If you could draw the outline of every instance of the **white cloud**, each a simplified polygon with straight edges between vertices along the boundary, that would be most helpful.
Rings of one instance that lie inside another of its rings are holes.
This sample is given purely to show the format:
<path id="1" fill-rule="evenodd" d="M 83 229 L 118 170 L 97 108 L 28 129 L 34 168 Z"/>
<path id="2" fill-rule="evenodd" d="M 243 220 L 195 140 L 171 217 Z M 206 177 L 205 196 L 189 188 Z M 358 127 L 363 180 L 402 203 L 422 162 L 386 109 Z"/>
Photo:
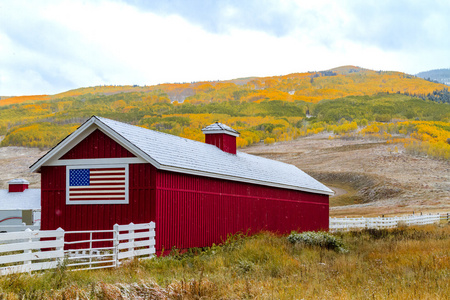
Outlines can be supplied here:
<path id="1" fill-rule="evenodd" d="M 273 14 L 272 9 L 276 3 L 266 2 L 240 7 L 238 2 L 227 5 L 212 5 L 213 9 L 225 9 L 218 12 L 211 12 L 211 16 L 221 16 L 219 27 L 227 29 L 221 31 L 213 30 L 204 24 L 212 24 L 213 19 L 203 22 L 192 22 L 193 15 L 186 17 L 179 11 L 171 13 L 158 14 L 154 11 L 116 1 L 97 1 L 89 2 L 79 1 L 47 1 L 43 2 L 15 1 L 1 2 L 0 10 L 0 95 L 55 93 L 73 88 L 104 84 L 154 84 L 166 82 L 186 82 L 204 80 L 228 79 L 250 76 L 267 76 L 314 70 L 322 70 L 348 64 L 379 70 L 397 70 L 412 73 L 433 68 L 450 67 L 441 64 L 448 60 L 448 48 L 438 48 L 436 41 L 448 37 L 447 17 L 435 9 L 429 14 L 421 15 L 421 32 L 431 32 L 427 36 L 416 38 L 413 46 L 404 46 L 406 39 L 401 40 L 398 47 L 383 47 L 392 42 L 393 34 L 388 33 L 382 19 L 373 24 L 380 11 L 368 13 L 367 23 L 361 13 L 363 8 L 350 2 L 320 1 L 282 1 Z M 258 8 L 258 13 L 266 14 L 270 22 L 256 23 L 230 21 L 251 16 L 242 12 L 256 5 L 268 5 Z M 386 22 L 392 27 L 400 11 L 396 11 Z M 426 45 L 418 46 L 422 40 L 434 42 L 432 47 Z M 396 32 L 400 36 L 407 26 L 402 25 Z M 420 10 L 414 6 L 410 11 L 420 15 Z M 277 29 L 266 29 L 271 25 L 281 27 Z M 389 5 L 383 2 L 379 11 Z M 208 16 L 207 11 L 201 16 Z M 190 13 L 196 9 L 191 7 Z"/>

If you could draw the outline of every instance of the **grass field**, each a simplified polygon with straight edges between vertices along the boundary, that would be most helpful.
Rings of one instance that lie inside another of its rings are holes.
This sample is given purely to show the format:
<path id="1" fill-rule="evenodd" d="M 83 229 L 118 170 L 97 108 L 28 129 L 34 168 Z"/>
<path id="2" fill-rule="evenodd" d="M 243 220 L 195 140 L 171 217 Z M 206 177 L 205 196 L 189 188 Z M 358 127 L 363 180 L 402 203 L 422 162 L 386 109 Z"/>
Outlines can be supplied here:
<path id="1" fill-rule="evenodd" d="M 190 299 L 447 299 L 450 294 L 450 226 L 446 224 L 386 230 L 368 230 L 359 232 L 336 234 L 332 236 L 344 244 L 344 251 L 336 251 L 322 246 L 311 246 L 309 242 L 292 244 L 285 236 L 263 233 L 250 237 L 236 235 L 231 237 L 222 245 L 204 249 L 196 249 L 184 254 L 174 251 L 171 255 L 148 260 L 132 261 L 117 269 L 71 272 L 62 267 L 53 271 L 33 274 L 18 274 L 0 277 L 0 299 Z"/>

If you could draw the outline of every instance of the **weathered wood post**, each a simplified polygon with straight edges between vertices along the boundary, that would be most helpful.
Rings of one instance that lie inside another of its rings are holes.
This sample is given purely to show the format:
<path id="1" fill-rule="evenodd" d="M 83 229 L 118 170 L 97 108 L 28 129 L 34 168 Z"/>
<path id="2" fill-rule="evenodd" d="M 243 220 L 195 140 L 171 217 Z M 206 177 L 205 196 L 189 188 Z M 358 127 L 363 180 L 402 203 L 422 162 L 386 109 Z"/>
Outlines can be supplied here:
<path id="1" fill-rule="evenodd" d="M 32 249 L 29 247 L 28 247 L 24 250 L 24 254 L 30 254 L 26 256 L 28 257 L 27 258 L 24 262 L 24 271 L 28 272 L 30 275 L 32 270 L 31 266 L 32 262 L 31 257 Z M 29 228 L 28 228 L 24 230 L 26 231 L 24 232 L 29 233 L 27 241 L 29 244 L 30 246 L 32 243 L 32 237 L 31 232 L 33 231 Z"/>
<path id="2" fill-rule="evenodd" d="M 135 231 L 133 225 L 135 224 L 132 222 L 129 224 L 130 226 L 129 234 L 130 238 L 129 242 L 131 242 L 132 248 L 129 248 L 128 251 L 132 251 L 132 259 L 135 255 L 134 253 L 135 245 Z"/>
<path id="3" fill-rule="evenodd" d="M 119 266 L 118 252 L 119 253 L 118 247 L 119 243 L 119 225 L 116 223 L 113 227 L 113 252 L 115 268 Z"/>
<path id="4" fill-rule="evenodd" d="M 61 236 L 58 237 L 57 240 L 60 241 L 60 247 L 56 247 L 55 251 L 56 250 L 57 250 L 61 252 L 60 256 L 57 259 L 59 265 L 63 264 L 64 260 L 64 246 L 65 232 L 60 226 L 58 229 L 57 227 L 57 232 L 61 233 Z"/>

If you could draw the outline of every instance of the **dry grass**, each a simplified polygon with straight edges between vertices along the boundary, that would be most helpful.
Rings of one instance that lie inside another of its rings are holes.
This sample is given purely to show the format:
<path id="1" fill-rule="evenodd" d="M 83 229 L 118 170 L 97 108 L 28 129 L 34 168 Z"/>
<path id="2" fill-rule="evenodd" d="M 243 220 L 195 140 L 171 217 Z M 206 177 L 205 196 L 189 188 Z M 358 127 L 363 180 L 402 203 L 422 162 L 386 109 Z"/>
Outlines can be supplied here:
<path id="1" fill-rule="evenodd" d="M 265 233 L 250 237 L 234 236 L 223 245 L 204 249 L 196 249 L 184 254 L 175 253 L 171 255 L 150 260 L 128 262 L 119 269 L 76 272 L 69 272 L 63 269 L 33 275 L 21 274 L 0 277 L 0 299 L 209 299 L 401 299 L 447 299 L 450 294 L 450 225 L 442 225 L 388 230 L 372 230 L 335 235 L 344 242 L 349 252 L 341 253 L 332 250 L 289 243 L 286 237 Z"/>

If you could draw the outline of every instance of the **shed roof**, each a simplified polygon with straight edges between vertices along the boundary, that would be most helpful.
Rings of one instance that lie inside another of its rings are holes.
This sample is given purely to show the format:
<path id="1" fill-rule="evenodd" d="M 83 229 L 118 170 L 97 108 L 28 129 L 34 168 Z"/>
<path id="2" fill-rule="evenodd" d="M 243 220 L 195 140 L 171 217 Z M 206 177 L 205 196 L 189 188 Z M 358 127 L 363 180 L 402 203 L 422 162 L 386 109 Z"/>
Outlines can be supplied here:
<path id="1" fill-rule="evenodd" d="M 64 147 L 79 135 L 83 131 L 95 126 L 114 139 L 137 156 L 150 163 L 159 169 L 183 173 L 264 185 L 322 194 L 333 195 L 333 191 L 293 165 L 288 164 L 240 152 L 233 154 L 227 153 L 212 145 L 175 136 L 96 116 L 93 116 L 78 129 L 30 167 L 32 171 L 36 171 L 54 156 L 60 157 L 63 153 L 57 153 L 64 151 Z"/>
<path id="2" fill-rule="evenodd" d="M 217 122 L 214 123 L 202 129 L 202 132 L 205 134 L 218 133 L 223 133 L 235 136 L 239 136 L 239 132 L 232 128 L 224 124 Z"/>
<path id="3" fill-rule="evenodd" d="M 22 192 L 8 192 L 8 190 L 0 190 L 0 210 L 24 210 L 37 209 L 41 209 L 41 189 L 27 189 Z"/>
<path id="4" fill-rule="evenodd" d="M 8 184 L 27 184 L 28 186 L 29 182 L 27 180 L 19 178 L 15 179 L 13 179 L 9 181 L 8 180 Z"/>

